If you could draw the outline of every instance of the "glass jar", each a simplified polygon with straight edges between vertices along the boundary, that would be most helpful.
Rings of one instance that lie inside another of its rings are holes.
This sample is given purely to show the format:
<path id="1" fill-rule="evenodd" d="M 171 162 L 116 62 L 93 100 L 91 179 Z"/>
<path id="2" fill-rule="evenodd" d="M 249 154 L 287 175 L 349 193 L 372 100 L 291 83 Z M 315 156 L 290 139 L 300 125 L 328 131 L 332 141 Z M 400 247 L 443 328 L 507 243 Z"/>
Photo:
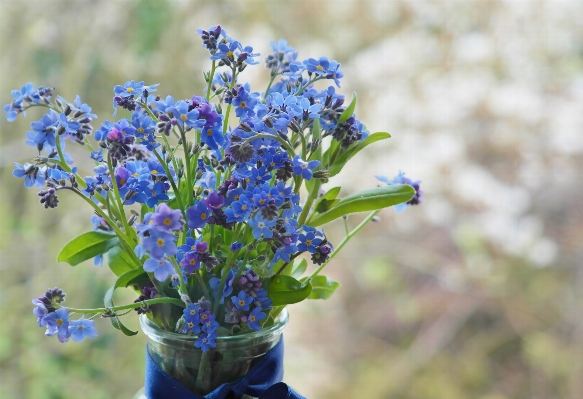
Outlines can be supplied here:
<path id="1" fill-rule="evenodd" d="M 243 376 L 271 349 L 279 342 L 282 333 L 288 322 L 288 314 L 285 308 L 277 317 L 273 325 L 263 330 L 240 335 L 220 337 L 216 338 L 216 348 L 209 350 L 204 361 L 208 364 L 204 376 L 199 379 L 199 372 L 204 353 L 193 345 L 197 337 L 167 331 L 162 329 L 143 314 L 140 318 L 141 328 L 148 338 L 147 345 L 147 351 L 157 365 L 167 374 L 195 393 L 202 395 L 211 392 L 223 383 L 232 382 Z M 143 388 L 136 395 L 133 399 L 148 399 Z M 248 399 L 252 397 L 244 395 L 242 399 Z"/>

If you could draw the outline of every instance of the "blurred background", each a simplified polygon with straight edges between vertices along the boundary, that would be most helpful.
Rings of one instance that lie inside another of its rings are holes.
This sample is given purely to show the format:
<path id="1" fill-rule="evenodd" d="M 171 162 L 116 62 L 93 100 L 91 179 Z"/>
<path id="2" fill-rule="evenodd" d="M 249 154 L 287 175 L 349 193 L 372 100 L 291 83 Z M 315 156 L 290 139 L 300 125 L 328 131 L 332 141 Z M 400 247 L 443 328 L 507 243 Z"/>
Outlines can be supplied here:
<path id="1" fill-rule="evenodd" d="M 397 215 L 392 209 L 382 211 L 380 222 L 367 226 L 328 267 L 327 274 L 343 284 L 330 300 L 291 305 L 291 320 L 286 333 L 286 381 L 308 398 L 496 399 L 583 398 L 583 284 L 582 251 L 583 225 L 581 172 L 583 165 L 583 2 L 577 1 L 234 1 L 1 1 L 0 8 L 0 105 L 11 102 L 10 91 L 30 81 L 36 85 L 55 86 L 59 95 L 71 100 L 78 93 L 99 116 L 98 123 L 111 118 L 112 87 L 132 79 L 161 84 L 157 93 L 184 99 L 203 92 L 202 71 L 211 67 L 195 29 L 220 23 L 230 35 L 265 55 L 271 50 L 267 42 L 284 38 L 300 52 L 299 59 L 324 55 L 343 63 L 342 94 L 359 93 L 358 116 L 372 131 L 389 131 L 394 137 L 367 149 L 328 188 L 341 183 L 345 194 L 377 185 L 374 175 L 394 176 L 400 170 L 422 181 L 425 203 Z M 145 336 L 125 337 L 104 321 L 96 323 L 101 336 L 91 342 L 62 344 L 44 336 L 33 317 L 30 299 L 57 285 L 65 290 L 70 307 L 100 306 L 102 296 L 115 279 L 107 268 L 100 269 L 87 262 L 74 268 L 56 261 L 56 255 L 66 241 L 91 228 L 88 211 L 74 198 L 62 195 L 58 209 L 46 211 L 38 202 L 37 194 L 12 177 L 12 162 L 27 162 L 35 151 L 23 144 L 30 122 L 40 119 L 42 110 L 33 110 L 12 124 L 0 117 L 0 398 L 131 398 L 143 383 Z M 249 67 L 243 75 L 255 90 L 263 90 L 268 79 L 263 65 Z M 344 237 L 341 222 L 327 226 L 328 238 L 337 243 Z M 68 145 L 82 169 L 91 170 L 84 154 Z M 363 215 L 353 215 L 348 223 L 355 227 Z M 130 292 L 116 302 L 134 301 Z"/>

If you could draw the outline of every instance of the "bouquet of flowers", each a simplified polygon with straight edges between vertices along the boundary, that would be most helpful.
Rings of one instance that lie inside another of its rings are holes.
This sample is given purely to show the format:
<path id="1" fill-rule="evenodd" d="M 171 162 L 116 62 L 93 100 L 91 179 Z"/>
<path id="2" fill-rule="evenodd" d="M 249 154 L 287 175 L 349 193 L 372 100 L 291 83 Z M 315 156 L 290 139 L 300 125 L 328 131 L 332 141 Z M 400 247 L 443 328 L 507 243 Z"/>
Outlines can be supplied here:
<path id="1" fill-rule="evenodd" d="M 9 122 L 32 107 L 45 107 L 48 112 L 32 125 L 25 142 L 39 152 L 30 163 L 16 164 L 12 175 L 24 179 L 24 186 L 41 188 L 38 194 L 45 208 L 55 208 L 59 202 L 58 196 L 68 191 L 92 209 L 93 230 L 72 239 L 61 251 L 57 260 L 75 265 L 91 258 L 97 267 L 106 263 L 118 279 L 106 293 L 103 308 L 81 309 L 64 306 L 65 292 L 55 287 L 33 301 L 37 324 L 61 342 L 78 341 L 97 336 L 94 320 L 97 315 L 110 320 L 114 327 L 127 335 L 137 334 L 124 325 L 121 318 L 134 310 L 164 330 L 194 336 L 194 346 L 204 353 L 215 348 L 218 337 L 240 335 L 271 327 L 285 306 L 308 299 L 327 299 L 340 285 L 321 273 L 333 257 L 382 207 L 415 205 L 421 201 L 420 185 L 400 173 L 393 179 L 377 176 L 385 184 L 339 199 L 340 187 L 325 188 L 328 178 L 337 175 L 352 157 L 369 145 L 390 137 L 387 132 L 370 133 L 355 115 L 356 95 L 349 104 L 328 82 L 338 87 L 343 76 L 339 63 L 324 57 L 298 61 L 298 53 L 283 40 L 271 44 L 273 52 L 264 57 L 270 80 L 264 92 L 256 92 L 240 78 L 246 67 L 257 64 L 258 53 L 228 36 L 219 25 L 197 32 L 210 56 L 210 71 L 203 73 L 207 92 L 185 100 L 156 96 L 158 85 L 131 80 L 114 88 L 113 109 L 125 117 L 93 128 L 96 117 L 78 95 L 72 103 L 59 96 L 53 98 L 53 87 L 35 87 L 30 83 L 12 92 L 14 99 L 4 109 Z M 359 211 L 371 213 L 336 246 L 329 241 L 320 226 Z M 83 177 L 65 150 L 66 141 L 86 147 L 94 164 L 93 174 Z M 112 302 L 115 289 L 129 287 L 140 296 L 132 304 L 117 305 Z M 308 259 L 317 266 L 308 274 Z"/>

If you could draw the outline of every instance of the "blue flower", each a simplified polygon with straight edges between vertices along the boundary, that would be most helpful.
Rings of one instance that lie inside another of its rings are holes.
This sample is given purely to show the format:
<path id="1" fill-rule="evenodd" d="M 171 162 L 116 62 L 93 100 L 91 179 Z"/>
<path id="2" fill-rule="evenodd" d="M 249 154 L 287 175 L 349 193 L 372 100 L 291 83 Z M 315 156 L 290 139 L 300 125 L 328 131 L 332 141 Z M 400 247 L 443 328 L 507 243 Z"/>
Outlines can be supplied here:
<path id="1" fill-rule="evenodd" d="M 211 149 L 215 150 L 219 150 L 220 146 L 224 144 L 225 139 L 222 133 L 222 126 L 219 124 L 215 124 L 215 125 L 202 128 L 201 131 L 201 142 L 207 144 Z"/>
<path id="2" fill-rule="evenodd" d="M 205 120 L 199 120 L 199 111 L 195 108 L 189 111 L 189 104 L 182 100 L 178 101 L 172 110 L 174 117 L 179 125 L 183 126 L 185 125 L 189 127 L 199 129 L 205 124 Z"/>
<path id="3" fill-rule="evenodd" d="M 94 320 L 81 319 L 79 320 L 75 320 L 70 322 L 68 330 L 70 338 L 75 342 L 80 342 L 87 338 L 94 338 L 98 336 L 98 332 L 94 327 Z"/>
<path id="4" fill-rule="evenodd" d="M 317 251 L 317 247 L 322 241 L 321 239 L 316 237 L 315 232 L 310 231 L 305 234 L 300 234 L 298 238 L 301 243 L 297 246 L 299 251 L 303 252 L 307 251 L 313 254 Z"/>
<path id="5" fill-rule="evenodd" d="M 257 331 L 261 329 L 261 325 L 258 322 L 266 318 L 266 314 L 261 311 L 263 309 L 260 307 L 255 307 L 248 317 L 247 318 L 247 323 L 249 327 L 250 328 Z"/>
<path id="6" fill-rule="evenodd" d="M 201 349 L 203 352 L 207 352 L 210 348 L 215 348 L 216 346 L 215 340 L 217 336 L 215 332 L 210 332 L 212 333 L 204 333 L 200 334 L 198 340 L 195 341 L 194 346 Z"/>
<path id="7" fill-rule="evenodd" d="M 200 313 L 200 306 L 197 304 L 191 303 L 190 305 L 183 310 L 183 315 L 185 319 L 187 322 L 191 322 L 194 324 L 199 324 L 200 322 L 199 311 Z"/>
<path id="8" fill-rule="evenodd" d="M 212 213 L 211 209 L 202 201 L 198 201 L 192 206 L 187 209 L 186 214 L 188 218 L 188 227 L 192 229 L 203 228 L 208 223 L 208 219 L 211 217 Z"/>
<path id="9" fill-rule="evenodd" d="M 165 259 L 158 259 L 150 258 L 145 261 L 143 267 L 144 271 L 149 272 L 153 272 L 155 278 L 159 281 L 165 281 L 169 275 L 174 274 L 174 269 L 170 262 Z"/>
<path id="10" fill-rule="evenodd" d="M 12 173 L 14 177 L 19 178 L 24 178 L 24 185 L 26 188 L 30 188 L 33 186 L 40 188 L 44 187 L 46 178 L 46 167 L 40 167 L 27 163 L 23 165 L 15 162 L 13 164 L 16 168 Z"/>
<path id="11" fill-rule="evenodd" d="M 245 291 L 243 291 L 243 290 L 239 292 L 238 296 L 232 296 L 231 299 L 232 302 L 238 310 L 248 311 L 251 303 L 253 302 L 253 298 L 252 296 L 248 296 Z"/>
<path id="12" fill-rule="evenodd" d="M 257 103 L 257 99 L 242 86 L 239 90 L 237 95 L 232 101 L 232 105 L 237 107 L 236 110 L 236 117 L 246 117 L 255 115 L 254 108 Z"/>
<path id="13" fill-rule="evenodd" d="M 259 239 L 262 235 L 266 238 L 273 238 L 273 233 L 269 228 L 275 226 L 277 219 L 269 220 L 265 220 L 260 216 L 256 216 L 256 218 L 248 220 L 248 225 L 253 228 L 253 235 L 255 239 Z"/>
<path id="14" fill-rule="evenodd" d="M 235 50 L 241 49 L 241 44 L 237 41 L 233 41 L 228 45 L 225 43 L 220 43 L 218 46 L 218 50 L 214 55 L 209 58 L 212 60 L 223 60 L 228 65 L 230 65 L 230 61 L 234 61 Z"/>
<path id="15" fill-rule="evenodd" d="M 144 81 L 138 82 L 133 80 L 126 82 L 123 86 L 117 85 L 114 88 L 114 93 L 118 96 L 123 98 L 132 96 L 136 96 L 141 94 L 144 88 Z"/>
<path id="16" fill-rule="evenodd" d="M 160 259 L 166 254 L 169 256 L 175 255 L 177 251 L 176 243 L 175 242 L 176 238 L 172 234 L 153 228 L 149 230 L 149 236 L 144 238 L 142 246 L 147 250 L 148 250 L 153 258 Z"/>
<path id="17" fill-rule="evenodd" d="M 51 313 L 45 316 L 44 321 L 46 323 L 47 329 L 45 335 L 50 336 L 57 334 L 58 339 L 62 343 L 67 342 L 69 338 L 69 317 L 68 308 L 62 307 Z"/>
<path id="18" fill-rule="evenodd" d="M 56 129 L 58 125 L 59 116 L 56 112 L 51 109 L 38 121 L 31 123 L 31 127 L 36 135 L 33 140 L 36 145 L 43 145 L 46 141 L 50 146 L 55 146 L 56 133 Z"/>
<path id="19" fill-rule="evenodd" d="M 322 76 L 327 74 L 330 63 L 326 57 L 320 57 L 319 60 L 313 59 L 315 58 L 310 58 L 304 61 L 306 68 L 310 74 L 313 73 Z"/>
<path id="20" fill-rule="evenodd" d="M 313 170 L 320 165 L 320 161 L 315 160 L 308 162 L 303 161 L 299 155 L 295 155 L 293 161 L 293 173 L 297 175 L 301 175 L 305 180 L 310 180 L 313 175 L 312 170 Z"/>

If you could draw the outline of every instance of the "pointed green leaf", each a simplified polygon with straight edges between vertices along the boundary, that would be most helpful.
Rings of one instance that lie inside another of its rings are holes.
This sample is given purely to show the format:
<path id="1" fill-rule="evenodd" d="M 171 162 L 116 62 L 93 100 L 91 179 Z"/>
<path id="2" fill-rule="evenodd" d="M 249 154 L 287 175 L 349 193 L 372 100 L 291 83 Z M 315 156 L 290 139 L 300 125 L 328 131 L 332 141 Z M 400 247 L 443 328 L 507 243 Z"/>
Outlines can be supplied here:
<path id="1" fill-rule="evenodd" d="M 312 291 L 309 296 L 309 299 L 328 299 L 340 285 L 340 283 L 331 279 L 326 276 L 318 275 L 311 279 Z"/>
<path id="2" fill-rule="evenodd" d="M 353 93 L 352 101 L 339 118 L 339 121 L 344 123 L 349 118 L 354 114 L 355 109 L 357 101 L 357 98 L 356 93 Z"/>
<path id="3" fill-rule="evenodd" d="M 110 249 L 107 253 L 107 261 L 108 265 L 112 271 L 116 276 L 119 276 L 127 271 L 134 270 L 135 267 L 132 262 L 131 257 L 127 253 L 120 245 L 116 245 Z"/>
<path id="4" fill-rule="evenodd" d="M 310 295 L 312 288 L 310 282 L 302 284 L 301 282 L 290 276 L 280 275 L 272 279 L 269 285 L 269 298 L 271 298 L 273 302 L 273 306 L 278 306 L 296 303 L 305 299 Z"/>
<path id="5" fill-rule="evenodd" d="M 390 138 L 392 136 L 388 133 L 384 132 L 377 132 L 372 134 L 365 139 L 352 145 L 345 151 L 340 153 L 340 155 L 335 159 L 333 163 L 329 168 L 330 177 L 334 176 L 340 172 L 348 161 L 359 152 L 369 145 L 375 142 L 386 139 Z"/>
<path id="6" fill-rule="evenodd" d="M 314 227 L 322 225 L 345 215 L 353 213 L 371 211 L 395 205 L 409 200 L 414 196 L 415 192 L 414 188 L 408 185 L 396 184 L 383 186 L 357 193 L 343 199 L 332 208 L 324 213 L 318 214 L 314 214 L 306 224 Z"/>
<path id="7" fill-rule="evenodd" d="M 322 213 L 328 210 L 339 201 L 336 198 L 340 191 L 342 187 L 334 187 L 326 192 L 316 203 L 314 207 L 315 211 L 319 213 Z"/>
<path id="8" fill-rule="evenodd" d="M 118 244 L 119 241 L 116 235 L 99 231 L 92 231 L 83 234 L 75 238 L 66 244 L 58 255 L 57 261 L 69 263 L 71 266 L 75 266 L 84 261 L 105 253 L 111 248 Z"/>

